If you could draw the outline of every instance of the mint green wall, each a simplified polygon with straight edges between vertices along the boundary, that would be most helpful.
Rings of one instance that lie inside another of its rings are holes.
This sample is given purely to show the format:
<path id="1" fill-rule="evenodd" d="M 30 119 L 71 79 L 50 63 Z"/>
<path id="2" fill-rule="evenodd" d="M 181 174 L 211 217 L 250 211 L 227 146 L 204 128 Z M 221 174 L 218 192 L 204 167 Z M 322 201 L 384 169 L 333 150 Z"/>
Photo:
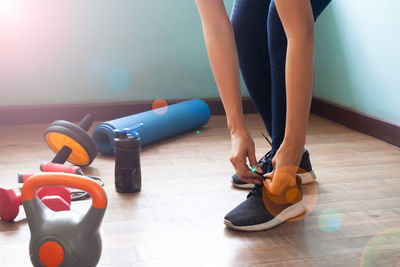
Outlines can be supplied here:
<path id="1" fill-rule="evenodd" d="M 56 1 L 0 0 L 0 106 L 31 104 L 85 103 L 102 102 L 148 100 L 159 98 L 170 99 L 219 97 L 209 64 L 203 39 L 200 19 L 194 0 L 111 0 L 62 0 Z M 233 1 L 227 1 L 227 7 L 229 11 Z"/>
<path id="2" fill-rule="evenodd" d="M 114 0 L 60 1 L 0 0 L 0 106 L 124 101 L 205 97 L 217 97 L 218 93 L 209 65 L 203 40 L 200 20 L 194 0 L 152 0 Z M 400 42 L 398 33 L 400 2 L 396 0 L 377 1 L 373 0 L 334 0 L 321 16 L 316 26 L 316 77 L 314 95 L 394 122 L 400 123 L 399 103 L 400 50 L 396 47 Z M 225 0 L 229 14 L 233 0 Z"/>
<path id="3" fill-rule="evenodd" d="M 399 47 L 400 41 L 400 12 L 400 0 L 386 0 L 382 1 L 372 0 L 333 0 L 331 4 L 320 17 L 316 25 L 316 78 L 314 95 L 319 97 L 377 117 L 400 124 L 400 51 Z"/>

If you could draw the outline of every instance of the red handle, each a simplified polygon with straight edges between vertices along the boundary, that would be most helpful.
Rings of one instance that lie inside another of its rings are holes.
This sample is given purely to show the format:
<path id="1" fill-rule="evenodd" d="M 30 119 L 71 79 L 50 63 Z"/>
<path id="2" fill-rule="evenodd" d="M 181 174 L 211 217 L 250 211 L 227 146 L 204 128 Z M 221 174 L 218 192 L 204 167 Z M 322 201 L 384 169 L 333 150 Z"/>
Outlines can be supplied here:
<path id="1" fill-rule="evenodd" d="M 40 165 L 40 170 L 44 172 L 59 172 L 75 174 L 81 174 L 82 172 L 81 168 L 77 166 L 67 165 L 56 163 L 44 163 Z"/>

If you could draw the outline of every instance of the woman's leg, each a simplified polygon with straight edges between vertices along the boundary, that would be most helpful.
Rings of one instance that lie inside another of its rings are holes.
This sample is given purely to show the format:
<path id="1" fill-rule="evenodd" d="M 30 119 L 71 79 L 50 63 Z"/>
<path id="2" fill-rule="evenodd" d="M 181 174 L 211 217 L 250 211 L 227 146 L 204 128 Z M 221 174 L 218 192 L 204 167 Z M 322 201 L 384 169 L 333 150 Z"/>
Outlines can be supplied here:
<path id="1" fill-rule="evenodd" d="M 271 96 L 270 73 L 270 65 L 268 52 L 267 23 L 267 17 L 270 0 L 235 0 L 232 12 L 231 19 L 234 31 L 237 50 L 241 72 L 247 88 L 254 104 L 258 112 L 261 116 L 268 132 L 270 136 L 272 135 L 271 124 Z"/>
<path id="2" fill-rule="evenodd" d="M 285 132 L 286 122 L 289 124 L 304 123 L 299 128 L 306 127 L 311 96 L 313 77 L 313 66 L 312 55 L 309 54 L 314 50 L 309 47 L 303 46 L 303 50 L 298 51 L 294 48 L 295 56 L 301 57 L 307 54 L 311 59 L 293 63 L 293 46 L 292 31 L 286 39 L 286 33 L 278 14 L 274 3 L 272 2 L 269 10 L 268 25 L 268 31 L 269 47 L 271 63 L 271 71 L 272 89 L 271 93 L 273 152 L 277 152 L 273 160 L 277 161 L 276 166 L 279 170 L 279 164 L 285 164 L 293 166 L 294 172 L 288 177 L 293 178 L 297 170 L 299 162 L 294 162 L 286 151 L 278 161 L 276 157 L 282 155 L 283 140 L 286 140 Z M 273 227 L 282 220 L 275 220 L 277 214 L 273 212 L 275 207 L 279 206 L 281 210 L 279 218 L 286 220 L 285 215 L 296 217 L 304 212 L 304 206 L 288 204 L 286 205 L 276 205 L 270 202 L 267 203 L 263 201 L 263 187 L 257 186 L 250 193 L 245 201 L 240 204 L 225 216 L 225 223 L 228 227 L 244 231 L 251 231 L 264 230 Z M 302 12 L 307 11 L 307 20 L 311 19 L 311 29 L 315 19 L 329 2 L 329 0 L 311 0 L 314 8 L 311 12 L 308 0 L 275 0 L 286 5 L 292 2 L 293 6 L 289 6 L 292 12 Z M 286 96 L 288 99 L 289 108 L 287 113 L 292 115 L 295 121 L 291 120 L 287 120 L 286 111 Z M 265 188 L 275 195 L 269 183 L 265 182 Z M 310 23 L 305 20 L 297 20 L 297 27 L 303 23 Z M 294 110 L 299 113 L 298 115 L 295 111 L 293 116 L 293 107 L 301 106 L 299 110 Z M 297 97 L 294 101 L 299 101 L 301 104 L 296 103 L 293 105 L 293 95 Z M 298 153 L 300 158 L 303 151 L 303 147 Z M 277 175 L 273 177 L 273 181 L 279 180 Z M 297 117 L 303 122 L 296 122 Z M 291 76 L 289 79 L 285 79 L 285 73 L 286 77 Z M 291 212 L 285 212 L 290 208 Z M 308 64 L 308 68 L 303 64 Z"/>
<path id="3" fill-rule="evenodd" d="M 273 0 L 270 6 L 268 20 L 269 49 L 271 62 L 271 74 L 272 90 L 271 94 L 272 118 L 272 156 L 279 150 L 277 157 L 273 162 L 277 169 L 284 166 L 290 168 L 283 171 L 294 176 L 303 151 L 310 105 L 312 95 L 314 67 L 313 56 L 314 49 L 313 34 L 314 21 L 331 0 Z"/>
<path id="4" fill-rule="evenodd" d="M 281 144 L 285 137 L 286 107 L 286 89 L 288 92 L 288 103 L 291 103 L 289 98 L 293 98 L 293 92 L 289 92 L 291 89 L 300 90 L 305 88 L 306 93 L 299 95 L 297 100 L 303 103 L 303 110 L 298 110 L 299 113 L 304 112 L 303 117 L 308 117 L 309 102 L 311 98 L 313 71 L 308 70 L 308 79 L 304 88 L 299 87 L 303 81 L 292 81 L 296 86 L 291 85 L 286 88 L 285 69 L 288 70 L 287 75 L 293 75 L 291 78 L 296 77 L 304 71 L 304 62 L 297 62 L 297 68 L 293 68 L 293 63 L 286 60 L 293 56 L 289 51 L 294 47 L 288 47 L 288 43 L 292 42 L 290 35 L 287 41 L 285 32 L 278 14 L 274 3 L 272 2 L 270 7 L 268 23 L 268 34 L 271 63 L 272 85 L 272 126 L 273 148 L 274 153 L 278 151 L 275 157 L 281 154 L 282 148 Z M 304 212 L 301 205 L 275 205 L 269 201 L 266 205 L 263 199 L 263 187 L 257 186 L 250 193 L 245 201 L 240 204 L 225 216 L 225 223 L 228 227 L 244 231 L 251 231 L 264 230 L 273 227 L 282 220 L 275 220 L 277 214 L 273 212 L 275 206 L 280 206 L 282 215 L 281 219 L 286 220 L 285 216 L 289 214 L 294 217 Z M 314 6 L 313 12 L 309 11 L 308 16 L 311 16 L 311 21 L 319 15 L 323 9 L 329 2 L 329 0 L 312 0 L 311 3 L 318 3 Z M 296 5 L 302 1 L 306 8 L 310 8 L 309 3 L 304 0 L 281 0 L 287 4 L 294 1 Z M 266 189 L 273 193 L 270 184 L 266 181 Z M 294 177 L 298 167 L 294 167 L 294 172 L 290 178 Z M 300 58 L 305 51 L 297 51 Z M 287 163 L 293 166 L 300 163 L 292 162 Z M 292 6 L 292 11 L 298 11 L 297 7 Z M 298 72 L 294 76 L 289 70 Z M 277 164 L 284 162 L 279 159 Z M 273 181 L 278 180 L 274 175 Z M 312 60 L 308 64 L 313 66 Z M 293 123 L 293 121 L 288 121 L 288 124 Z M 284 153 L 284 158 L 289 155 Z M 291 212 L 285 212 L 290 208 Z M 288 114 L 293 110 L 289 109 Z M 323 1 L 324 5 L 320 5 Z M 271 204 L 272 208 L 268 206 Z"/>

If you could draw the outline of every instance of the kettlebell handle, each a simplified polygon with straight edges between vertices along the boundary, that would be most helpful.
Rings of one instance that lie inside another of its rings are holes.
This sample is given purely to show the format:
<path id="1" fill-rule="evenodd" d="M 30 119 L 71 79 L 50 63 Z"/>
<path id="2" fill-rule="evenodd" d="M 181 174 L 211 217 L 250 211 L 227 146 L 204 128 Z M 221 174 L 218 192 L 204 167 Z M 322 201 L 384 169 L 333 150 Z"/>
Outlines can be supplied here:
<path id="1" fill-rule="evenodd" d="M 96 182 L 94 180 L 77 175 L 73 174 L 61 173 L 42 173 L 35 175 L 31 176 L 24 184 L 21 190 L 21 198 L 23 202 L 31 200 L 36 197 L 36 190 L 41 187 L 48 186 L 64 186 L 83 190 L 89 193 L 92 198 L 92 207 L 99 209 L 105 209 L 107 205 L 107 199 L 104 191 L 102 187 Z"/>

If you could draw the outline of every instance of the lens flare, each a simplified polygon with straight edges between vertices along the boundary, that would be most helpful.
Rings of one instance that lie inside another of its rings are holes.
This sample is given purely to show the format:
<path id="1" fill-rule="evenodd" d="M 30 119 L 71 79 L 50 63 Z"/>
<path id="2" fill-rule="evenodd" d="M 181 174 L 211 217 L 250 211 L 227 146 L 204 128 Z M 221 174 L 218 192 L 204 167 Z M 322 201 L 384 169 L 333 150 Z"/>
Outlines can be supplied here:
<path id="1" fill-rule="evenodd" d="M 123 91 L 128 88 L 131 82 L 131 78 L 129 72 L 124 68 L 120 66 L 113 66 L 107 73 L 107 78 L 106 76 L 108 87 L 116 91 Z"/>
<path id="2" fill-rule="evenodd" d="M 162 115 L 166 113 L 168 109 L 168 104 L 166 100 L 162 99 L 157 99 L 153 101 L 152 105 L 152 109 L 154 113 L 158 115 Z"/>
<path id="3" fill-rule="evenodd" d="M 364 250 L 361 262 L 361 267 L 386 266 L 399 266 L 400 262 L 400 228 L 392 228 L 385 231 L 377 235 L 370 240 Z"/>
<path id="4" fill-rule="evenodd" d="M 104 54 L 98 54 L 93 56 L 88 62 L 88 69 L 87 76 L 89 85 L 95 93 L 110 98 L 120 98 L 127 93 L 127 89 L 133 85 L 133 61 L 127 56 L 112 52 Z"/>
<path id="5" fill-rule="evenodd" d="M 319 225 L 322 230 L 326 232 L 333 232 L 337 231 L 340 227 L 342 223 L 342 221 L 341 216 L 337 210 L 333 209 L 324 209 L 326 210 L 322 211 L 318 218 Z"/>
<path id="6" fill-rule="evenodd" d="M 300 199 L 304 204 L 306 209 L 304 213 L 297 216 L 293 218 L 286 220 L 290 222 L 295 222 L 303 219 L 311 213 L 312 213 L 317 204 L 318 198 L 318 187 L 313 172 L 308 172 L 301 168 L 288 166 L 282 169 L 287 170 L 285 171 L 296 169 L 298 175 L 303 179 L 307 178 L 307 181 L 312 181 L 302 185 L 302 193 L 297 188 L 293 188 L 285 189 L 280 196 L 272 195 L 266 188 L 264 185 L 262 191 L 262 196 L 264 204 L 269 213 L 276 217 L 280 218 L 278 215 L 281 210 L 280 206 L 289 204 L 290 203 L 297 203 Z M 280 175 L 289 175 L 288 173 L 284 174 L 280 171 Z"/>
<path id="7" fill-rule="evenodd" d="M 23 6 L 23 2 L 20 0 L 1 0 L 0 3 L 0 22 L 4 23 L 10 20 L 15 16 L 16 18 L 16 15 L 21 7 L 22 4 Z"/>

